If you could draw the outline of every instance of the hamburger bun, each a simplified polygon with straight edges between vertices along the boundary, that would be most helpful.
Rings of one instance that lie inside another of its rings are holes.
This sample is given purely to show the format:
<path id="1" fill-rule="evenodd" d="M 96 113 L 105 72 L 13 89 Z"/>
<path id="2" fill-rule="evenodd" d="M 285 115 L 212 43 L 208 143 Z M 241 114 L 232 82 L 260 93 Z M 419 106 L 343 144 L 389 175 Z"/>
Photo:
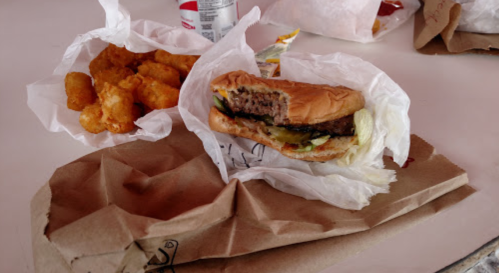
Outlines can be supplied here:
<path id="1" fill-rule="evenodd" d="M 210 86 L 213 92 L 225 92 L 228 94 L 227 98 L 230 103 L 231 97 L 230 92 L 236 92 L 240 89 L 243 88 L 251 92 L 262 93 L 268 93 L 277 92 L 281 94 L 278 100 L 284 100 L 284 103 L 287 107 L 286 116 L 289 124 L 315 124 L 333 120 L 350 115 L 363 108 L 365 104 L 364 98 L 361 92 L 342 86 L 334 86 L 304 83 L 285 80 L 276 80 L 259 78 L 244 71 L 239 70 L 224 74 L 216 78 L 212 81 Z"/>

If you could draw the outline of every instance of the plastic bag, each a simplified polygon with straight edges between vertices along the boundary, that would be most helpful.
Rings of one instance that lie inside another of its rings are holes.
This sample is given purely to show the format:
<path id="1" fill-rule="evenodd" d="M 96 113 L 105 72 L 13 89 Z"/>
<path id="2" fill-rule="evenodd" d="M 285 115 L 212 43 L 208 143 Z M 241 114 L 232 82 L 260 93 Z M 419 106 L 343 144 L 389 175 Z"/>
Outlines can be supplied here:
<path id="1" fill-rule="evenodd" d="M 194 32 L 182 28 L 172 27 L 146 20 L 130 21 L 130 13 L 115 0 L 99 0 L 106 13 L 106 26 L 78 36 L 67 49 L 61 62 L 51 76 L 31 84 L 27 86 L 28 94 L 28 105 L 49 131 L 55 132 L 66 131 L 74 138 L 89 146 L 100 148 L 107 147 L 139 139 L 153 141 L 166 137 L 171 132 L 172 124 L 178 122 L 182 122 L 177 107 L 153 111 L 135 122 L 138 128 L 129 133 L 121 134 L 114 134 L 107 131 L 97 134 L 88 133 L 79 123 L 79 112 L 68 109 L 66 105 L 66 96 L 64 82 L 65 75 L 69 72 L 75 71 L 89 74 L 88 64 L 110 43 L 125 47 L 131 51 L 139 53 L 162 49 L 174 54 L 200 55 L 210 48 L 213 43 Z"/>
<path id="2" fill-rule="evenodd" d="M 279 0 L 269 6 L 262 18 L 261 22 L 263 23 L 289 27 L 293 29 L 300 28 L 301 30 L 329 37 L 365 43 L 374 41 L 396 28 L 407 20 L 416 12 L 420 5 L 419 0 L 400 0 L 403 6 L 402 9 L 397 10 L 388 16 L 377 16 L 381 4 L 381 0 L 359 0 L 355 1 L 341 0 L 310 0 L 306 1 L 296 0 Z M 377 18 L 380 22 L 380 29 L 373 36 L 373 26 Z"/>
<path id="3" fill-rule="evenodd" d="M 373 65 L 358 58 L 342 53 L 338 53 L 322 56 L 303 53 L 287 52 L 281 55 L 282 73 L 281 78 L 312 83 L 336 85 L 342 85 L 362 91 L 366 99 L 366 107 L 374 116 L 374 131 L 368 149 L 356 154 L 352 163 L 347 166 L 339 166 L 336 160 L 320 163 L 289 159 L 276 151 L 250 140 L 216 132 L 210 130 L 208 123 L 208 113 L 213 105 L 212 94 L 209 87 L 211 81 L 216 77 L 229 71 L 240 70 L 259 76 L 259 70 L 255 62 L 253 50 L 246 44 L 245 31 L 249 26 L 258 22 L 260 11 L 256 6 L 251 12 L 244 16 L 233 30 L 200 58 L 182 88 L 179 103 L 179 111 L 188 129 L 196 133 L 203 142 L 205 149 L 220 170 L 223 180 L 227 182 L 234 178 L 244 181 L 255 179 L 264 179 L 276 189 L 308 199 L 317 199 L 345 209 L 360 209 L 369 204 L 369 198 L 376 194 L 388 192 L 390 182 L 396 181 L 394 171 L 383 169 L 382 156 L 386 146 L 392 151 L 395 162 L 401 165 L 406 161 L 410 144 L 410 124 L 408 116 L 410 100 L 403 90 L 384 73 Z"/>

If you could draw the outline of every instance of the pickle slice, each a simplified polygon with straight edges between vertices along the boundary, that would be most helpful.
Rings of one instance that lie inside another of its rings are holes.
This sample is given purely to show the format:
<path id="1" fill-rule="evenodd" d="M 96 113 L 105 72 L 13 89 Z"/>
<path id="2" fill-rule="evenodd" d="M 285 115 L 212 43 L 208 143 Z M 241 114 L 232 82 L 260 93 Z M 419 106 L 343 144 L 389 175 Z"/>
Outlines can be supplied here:
<path id="1" fill-rule="evenodd" d="M 226 109 L 224 104 L 217 96 L 213 95 L 213 99 L 215 107 L 220 111 L 224 113 L 228 113 L 227 109 Z"/>
<path id="2" fill-rule="evenodd" d="M 310 141 L 313 145 L 318 146 L 325 144 L 329 139 L 330 137 L 330 135 L 327 135 L 313 139 Z"/>
<path id="3" fill-rule="evenodd" d="M 317 146 L 313 144 L 309 144 L 309 145 L 302 147 L 299 148 L 294 150 L 296 152 L 306 152 L 311 151 Z"/>
<path id="4" fill-rule="evenodd" d="M 324 144 L 328 141 L 330 137 L 329 135 L 325 135 L 325 136 L 320 137 L 310 140 L 310 144 L 303 146 L 304 145 L 299 145 L 301 146 L 293 151 L 297 152 L 306 152 L 311 151 L 316 148 L 316 147 Z"/>
<path id="5" fill-rule="evenodd" d="M 266 125 L 274 125 L 274 118 L 272 116 L 268 115 L 264 115 L 263 117 L 262 115 L 262 121 L 264 121 Z"/>
<path id="6" fill-rule="evenodd" d="M 267 126 L 268 130 L 275 139 L 281 142 L 283 142 L 291 144 L 301 144 L 309 140 L 311 136 L 311 132 L 302 132 L 290 130 L 287 129 L 282 127 L 271 126 Z"/>

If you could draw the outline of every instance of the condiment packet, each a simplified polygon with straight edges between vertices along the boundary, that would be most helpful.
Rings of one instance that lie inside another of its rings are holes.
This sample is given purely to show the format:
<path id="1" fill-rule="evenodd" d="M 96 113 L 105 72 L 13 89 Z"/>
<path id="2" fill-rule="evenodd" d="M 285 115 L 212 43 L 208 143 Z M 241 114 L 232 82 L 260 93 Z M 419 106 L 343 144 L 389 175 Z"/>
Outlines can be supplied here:
<path id="1" fill-rule="evenodd" d="M 129 12 L 115 0 L 99 0 L 106 13 L 106 26 L 77 36 L 73 43 L 66 50 L 61 62 L 50 76 L 27 86 L 28 94 L 28 106 L 36 114 L 47 130 L 54 132 L 66 131 L 74 138 L 89 146 L 100 148 L 107 147 L 139 139 L 154 141 L 166 137 L 171 132 L 172 124 L 182 122 L 177 107 L 153 111 L 134 122 L 139 127 L 130 133 L 120 134 L 114 134 L 107 131 L 97 134 L 88 133 L 79 123 L 79 112 L 68 109 L 66 105 L 67 97 L 65 91 L 64 80 L 66 73 L 75 71 L 89 74 L 88 64 L 110 43 L 120 46 L 124 46 L 132 52 L 141 53 L 158 49 L 162 49 L 174 54 L 200 55 L 210 48 L 213 43 L 194 32 L 182 28 L 172 27 L 146 20 L 139 20 L 131 22 Z"/>
<path id="2" fill-rule="evenodd" d="M 279 64 L 278 63 L 270 62 L 258 62 L 257 60 L 257 64 L 261 74 L 262 79 L 263 78 L 269 78 L 277 76 L 276 72 L 280 74 L 280 70 L 278 71 Z"/>
<path id="3" fill-rule="evenodd" d="M 289 50 L 291 44 L 299 33 L 300 29 L 298 29 L 289 34 L 283 35 L 278 37 L 275 43 L 267 47 L 255 54 L 255 58 L 258 66 L 260 70 L 262 79 L 263 78 L 278 77 L 280 74 L 280 55 L 285 52 Z"/>
<path id="4" fill-rule="evenodd" d="M 262 18 L 261 22 L 267 24 L 271 24 L 293 28 L 301 28 L 301 30 L 329 37 L 365 43 L 374 41 L 396 28 L 405 22 L 417 11 L 420 6 L 419 0 L 407 0 L 393 1 L 383 0 L 386 2 L 400 2 L 403 8 L 396 10 L 389 16 L 377 16 L 382 0 L 359 0 L 355 1 L 333 0 L 311 0 L 307 1 L 293 0 L 279 0 L 269 6 Z M 379 29 L 373 36 L 373 28 L 377 18 L 379 22 Z"/>
<path id="5" fill-rule="evenodd" d="M 259 70 L 255 62 L 254 51 L 245 43 L 245 32 L 248 27 L 258 22 L 260 15 L 259 7 L 254 7 L 229 34 L 216 44 L 200 58 L 182 87 L 179 104 L 179 111 L 188 129 L 196 133 L 202 141 L 205 149 L 219 169 L 223 180 L 227 183 L 234 178 L 244 182 L 253 179 L 264 179 L 276 189 L 308 199 L 321 200 L 332 205 L 347 209 L 360 209 L 369 204 L 369 198 L 377 194 L 389 192 L 389 183 L 396 180 L 394 171 L 384 169 L 382 158 L 385 148 L 391 150 L 395 162 L 401 166 L 406 160 L 410 144 L 410 124 L 408 114 L 410 101 L 405 92 L 382 71 L 362 59 L 342 53 L 338 53 L 320 56 L 306 53 L 286 52 L 281 55 L 282 71 L 281 78 L 291 80 L 318 84 L 343 85 L 363 92 L 366 100 L 366 108 L 374 117 L 374 127 L 372 137 L 368 143 L 368 148 L 359 152 L 348 165 L 339 166 L 336 160 L 313 163 L 284 157 L 279 152 L 250 140 L 212 131 L 208 124 L 208 114 L 213 104 L 210 82 L 219 75 L 236 70 L 241 70 L 259 76 Z"/>
<path id="6" fill-rule="evenodd" d="M 499 1 L 495 0 L 453 0 L 461 5 L 461 15 L 457 30 L 461 31 L 482 33 L 486 33 L 490 34 L 495 33 L 499 33 Z"/>

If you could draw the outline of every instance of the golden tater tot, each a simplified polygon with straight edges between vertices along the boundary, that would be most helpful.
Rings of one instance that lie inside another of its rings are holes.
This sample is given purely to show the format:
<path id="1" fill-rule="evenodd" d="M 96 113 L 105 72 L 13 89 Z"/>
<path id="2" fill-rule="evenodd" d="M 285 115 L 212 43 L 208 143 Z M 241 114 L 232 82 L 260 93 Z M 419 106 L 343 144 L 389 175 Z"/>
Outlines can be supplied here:
<path id="1" fill-rule="evenodd" d="M 109 60 L 116 66 L 120 66 L 124 67 L 130 65 L 134 63 L 136 59 L 135 53 L 132 52 L 128 50 L 124 47 L 119 47 L 115 45 L 110 43 L 106 50 Z"/>
<path id="2" fill-rule="evenodd" d="M 98 72 L 112 68 L 114 66 L 113 64 L 108 58 L 106 49 L 104 49 L 101 53 L 90 62 L 89 67 L 90 73 L 92 77 L 95 77 Z"/>
<path id="3" fill-rule="evenodd" d="M 143 108 L 140 104 L 134 104 L 133 106 L 133 110 L 132 115 L 133 113 L 134 121 L 135 121 L 141 117 L 143 116 L 144 109 Z"/>
<path id="4" fill-rule="evenodd" d="M 119 87 L 129 92 L 133 95 L 135 104 L 136 103 L 140 103 L 140 102 L 137 95 L 137 91 L 138 87 L 142 84 L 142 76 L 132 75 L 130 76 L 129 76 L 125 79 L 121 80 L 118 84 Z"/>
<path id="5" fill-rule="evenodd" d="M 179 90 L 152 78 L 148 77 L 143 77 L 142 81 L 144 82 L 139 86 L 137 94 L 140 101 L 146 106 L 152 109 L 161 109 L 173 107 L 178 104 L 179 94 Z"/>
<path id="6" fill-rule="evenodd" d="M 113 85 L 118 85 L 119 82 L 124 79 L 131 75 L 134 75 L 134 73 L 131 69 L 124 67 L 112 67 L 111 69 L 105 70 L 99 72 L 95 75 L 94 80 L 95 92 L 99 93 L 103 90 L 104 86 L 105 83 L 109 83 Z"/>
<path id="7" fill-rule="evenodd" d="M 67 96 L 67 107 L 72 110 L 81 111 L 85 108 L 85 106 L 93 104 L 96 99 L 96 93 L 92 84 L 92 78 L 84 73 L 78 72 L 71 72 L 66 75 L 65 80 L 65 88 Z"/>
<path id="8" fill-rule="evenodd" d="M 132 64 L 127 66 L 128 67 L 132 69 L 136 74 L 138 70 L 138 66 L 140 66 L 143 62 L 148 61 L 154 61 L 156 51 L 150 51 L 152 52 L 140 53 L 135 53 L 135 60 Z"/>
<path id="9" fill-rule="evenodd" d="M 104 88 L 101 93 L 98 94 L 101 102 L 103 115 L 101 120 L 107 129 L 108 130 L 113 133 L 125 133 L 133 130 L 135 127 L 134 121 L 140 116 L 140 108 L 138 111 L 136 106 L 133 102 L 133 97 L 131 93 L 117 86 L 105 83 Z"/>
<path id="10" fill-rule="evenodd" d="M 156 50 L 152 51 L 144 53 L 136 53 L 135 60 L 136 58 L 136 62 L 138 62 L 140 64 L 148 60 L 153 61 L 154 61 L 155 57 Z"/>
<path id="11" fill-rule="evenodd" d="M 180 73 L 173 67 L 155 62 L 157 50 L 143 53 L 134 53 L 123 47 L 119 47 L 111 43 L 91 61 L 89 67 L 91 77 L 83 73 L 73 72 L 67 74 L 65 80 L 65 86 L 68 97 L 67 104 L 68 108 L 82 112 L 79 118 L 80 125 L 89 133 L 98 134 L 106 130 L 114 133 L 126 133 L 135 129 L 135 121 L 143 115 L 156 109 L 160 109 L 177 106 L 181 81 Z M 172 63 L 176 63 L 190 70 L 190 63 L 198 59 L 194 56 L 187 56 L 183 59 L 174 57 Z"/>
<path id="12" fill-rule="evenodd" d="M 93 104 L 86 106 L 80 114 L 79 121 L 83 128 L 90 133 L 97 134 L 106 130 L 106 126 L 102 123 L 102 119 L 103 113 L 101 107 L 101 105 L 98 101 Z"/>
<path id="13" fill-rule="evenodd" d="M 105 51 L 111 63 L 116 66 L 127 67 L 131 69 L 135 72 L 137 71 L 137 67 L 143 62 L 147 60 L 154 60 L 156 50 L 148 52 L 142 53 L 135 53 L 128 50 L 124 47 L 119 47 L 113 44 L 109 44 Z"/>
<path id="14" fill-rule="evenodd" d="M 155 110 L 150 108 L 147 105 L 141 104 L 142 106 L 142 111 L 143 115 L 146 115 Z"/>
<path id="15" fill-rule="evenodd" d="M 153 78 L 171 86 L 175 88 L 179 89 L 181 85 L 179 72 L 172 67 L 164 64 L 151 61 L 144 61 L 138 68 L 138 73 L 143 76 L 147 76 Z"/>
<path id="16" fill-rule="evenodd" d="M 187 55 L 182 55 L 170 54 L 169 52 L 162 50 L 157 50 L 155 56 L 155 61 L 172 67 L 179 71 L 180 75 L 183 80 L 187 77 L 188 74 L 191 70 L 194 64 L 199 58 L 201 56 Z"/>
<path id="17" fill-rule="evenodd" d="M 172 54 L 164 50 L 158 49 L 155 54 L 155 61 L 158 62 L 159 62 L 159 59 L 162 59 L 167 60 Z"/>

